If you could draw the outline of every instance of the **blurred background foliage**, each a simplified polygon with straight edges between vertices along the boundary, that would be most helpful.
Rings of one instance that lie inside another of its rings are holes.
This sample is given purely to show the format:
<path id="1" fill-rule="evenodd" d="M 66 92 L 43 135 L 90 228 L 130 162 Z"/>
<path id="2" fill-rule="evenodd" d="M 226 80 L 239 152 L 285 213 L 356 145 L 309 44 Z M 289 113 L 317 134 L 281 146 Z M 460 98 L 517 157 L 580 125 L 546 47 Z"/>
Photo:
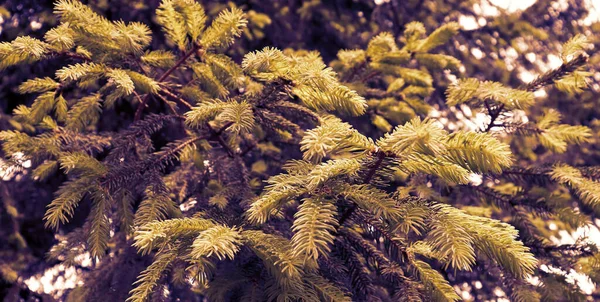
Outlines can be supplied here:
<path id="1" fill-rule="evenodd" d="M 429 32 L 448 22 L 457 21 L 462 28 L 451 44 L 437 48 L 436 53 L 452 55 L 461 61 L 455 72 L 436 72 L 431 74 L 434 79 L 426 98 L 407 97 L 402 101 L 373 98 L 370 108 L 375 107 L 367 115 L 351 121 L 353 126 L 369 136 L 377 137 L 393 126 L 404 123 L 417 115 L 429 115 L 445 123 L 449 129 L 466 128 L 476 129 L 485 124 L 487 115 L 460 107 L 446 106 L 444 91 L 452 79 L 467 77 L 497 81 L 511 87 L 518 87 L 532 80 L 538 75 L 561 64 L 558 54 L 560 45 L 576 34 L 586 34 L 597 50 L 600 43 L 600 6 L 597 1 L 571 0 L 508 1 L 490 0 L 374 0 L 270 0 L 249 0 L 245 1 L 201 1 L 210 16 L 214 16 L 225 7 L 236 6 L 247 12 L 249 24 L 242 37 L 228 52 L 238 63 L 245 53 L 269 46 L 285 49 L 315 50 L 320 52 L 326 63 L 340 71 L 338 52 L 343 49 L 366 49 L 368 41 L 385 30 L 394 33 L 401 44 L 405 25 L 413 21 L 421 21 Z M 81 278 L 72 277 L 89 271 L 85 266 L 48 272 L 56 263 L 46 261 L 45 255 L 57 238 L 52 232 L 44 228 L 42 218 L 54 190 L 64 179 L 56 178 L 43 183 L 34 183 L 25 170 L 13 171 L 5 165 L 1 168 L 0 197 L 3 201 L 0 213 L 0 297 L 18 298 L 27 301 L 60 299 L 65 290 L 76 287 Z M 588 89 L 574 96 L 554 88 L 547 88 L 536 94 L 542 106 L 535 106 L 526 114 L 530 119 L 543 115 L 539 108 L 557 108 L 563 115 L 562 123 L 587 125 L 595 133 L 592 143 L 583 145 L 580 150 L 568 150 L 563 158 L 568 164 L 592 166 L 600 165 L 600 150 L 591 146 L 597 146 L 600 123 L 600 109 L 598 97 L 600 93 L 600 55 L 592 53 L 589 62 L 590 79 Z M 0 4 L 0 41 L 10 41 L 23 34 L 39 38 L 58 22 L 52 13 L 53 1 L 9 0 Z M 11 67 L 0 72 L 0 128 L 5 130 L 15 125 L 9 117 L 18 104 L 30 105 L 34 96 L 17 94 L 16 87 L 28 78 L 52 76 L 59 65 L 51 59 L 36 64 Z M 154 19 L 154 12 L 160 1 L 92 0 L 82 1 L 110 20 L 139 21 L 149 25 L 153 31 L 152 49 L 166 49 L 170 47 Z M 514 152 L 520 155 L 520 166 L 525 167 L 534 162 L 552 164 L 557 160 L 556 155 L 537 145 L 536 140 L 515 136 L 512 146 Z M 478 300 L 489 295 L 481 285 L 465 282 L 462 289 L 469 293 L 465 298 Z M 565 226 L 544 228 L 558 239 L 575 240 L 573 234 L 558 233 Z M 134 267 L 125 262 L 115 262 L 134 279 L 141 267 Z M 17 271 L 22 276 L 36 278 L 37 286 L 24 286 L 17 277 Z M 254 174 L 260 175 L 268 168 L 260 161 L 253 165 Z M 129 115 L 134 110 L 126 104 L 114 111 Z M 86 276 L 92 278 L 110 270 L 108 268 Z M 102 121 L 107 128 L 119 121 Z M 390 83 L 370 83 L 385 87 Z M 133 250 L 130 257 L 138 257 Z M 598 294 L 592 287 L 590 294 Z M 466 272 L 464 279 L 469 280 Z"/>

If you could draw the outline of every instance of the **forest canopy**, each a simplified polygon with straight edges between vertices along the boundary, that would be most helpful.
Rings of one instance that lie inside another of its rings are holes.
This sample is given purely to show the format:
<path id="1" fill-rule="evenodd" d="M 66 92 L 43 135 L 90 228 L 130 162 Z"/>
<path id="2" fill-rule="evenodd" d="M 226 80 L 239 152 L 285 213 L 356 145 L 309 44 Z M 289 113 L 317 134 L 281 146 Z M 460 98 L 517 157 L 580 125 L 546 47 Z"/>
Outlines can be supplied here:
<path id="1" fill-rule="evenodd" d="M 0 296 L 6 301 L 590 301 L 600 299 L 600 147 L 599 66 L 600 3 L 575 0 L 537 0 L 517 9 L 511 1 L 413 1 L 381 0 L 241 1 L 159 0 L 146 1 L 62 0 L 50 2 L 9 0 L 0 6 L 0 153 Z"/>

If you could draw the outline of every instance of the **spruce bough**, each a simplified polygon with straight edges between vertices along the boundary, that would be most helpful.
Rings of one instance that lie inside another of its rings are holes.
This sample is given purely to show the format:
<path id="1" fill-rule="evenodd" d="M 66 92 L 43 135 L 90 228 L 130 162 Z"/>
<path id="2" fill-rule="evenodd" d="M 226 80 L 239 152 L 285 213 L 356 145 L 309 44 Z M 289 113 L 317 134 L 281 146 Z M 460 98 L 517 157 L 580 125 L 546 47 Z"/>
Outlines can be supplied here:
<path id="1" fill-rule="evenodd" d="M 129 301 L 156 300 L 165 284 L 175 284 L 213 301 L 362 301 L 373 299 L 456 301 L 460 299 L 447 275 L 460 271 L 480 272 L 490 266 L 516 301 L 538 300 L 554 289 L 568 290 L 572 285 L 539 267 L 565 256 L 585 274 L 598 268 L 599 251 L 588 245 L 555 246 L 533 224 L 538 217 L 549 217 L 576 229 L 600 214 L 600 188 L 593 168 L 572 167 L 559 162 L 551 167 L 519 167 L 509 141 L 514 137 L 532 137 L 551 153 L 564 153 L 569 146 L 590 142 L 591 130 L 584 126 L 560 124 L 561 114 L 550 108 L 536 121 L 510 121 L 506 113 L 537 107 L 534 92 L 551 84 L 562 91 L 575 92 L 585 88 L 586 38 L 578 34 L 563 46 L 562 65 L 522 87 L 508 87 L 502 83 L 462 77 L 446 89 L 446 106 L 467 106 L 487 113 L 491 118 L 480 131 L 450 130 L 437 120 L 426 117 L 430 107 L 423 100 L 433 92 L 434 73 L 460 69 L 459 59 L 435 52 L 439 46 L 448 44 L 460 27 L 450 22 L 428 33 L 421 22 L 408 23 L 400 40 L 387 31 L 373 36 L 364 49 L 341 50 L 328 67 L 316 52 L 268 47 L 247 53 L 239 65 L 226 54 L 248 24 L 244 11 L 234 7 L 221 11 L 210 21 L 201 5 L 191 0 L 163 0 L 156 11 L 156 21 L 161 27 L 172 50 L 151 49 L 151 31 L 146 24 L 106 20 L 78 1 L 59 0 L 54 9 L 61 22 L 40 40 L 26 36 L 0 44 L 0 68 L 55 58 L 64 59 L 65 65 L 51 77 L 30 79 L 18 87 L 18 92 L 38 95 L 32 105 L 16 107 L 12 120 L 15 129 L 0 132 L 3 149 L 9 159 L 20 153 L 34 162 L 32 175 L 41 182 L 61 173 L 68 176 L 47 208 L 45 226 L 57 230 L 70 221 L 84 201 L 91 207 L 84 222 L 53 248 L 49 255 L 73 265 L 78 255 L 89 251 L 97 270 L 117 261 L 132 246 L 143 256 L 153 257 L 131 288 Z M 100 121 L 125 103 L 134 108 L 126 126 L 106 131 Z M 533 185 L 566 190 L 571 198 L 538 197 Z M 368 117 L 368 125 L 385 134 L 370 138 L 354 128 L 360 117 Z M 400 105 L 411 108 L 411 118 L 401 122 L 386 109 Z M 73 299 L 87 300 L 88 291 L 72 291 Z M 540 276 L 542 285 L 527 283 L 529 276 Z M 167 142 L 157 146 L 156 136 L 167 133 Z M 484 176 L 484 184 L 472 183 L 472 175 Z M 506 135 L 500 136 L 494 128 L 503 128 Z"/>

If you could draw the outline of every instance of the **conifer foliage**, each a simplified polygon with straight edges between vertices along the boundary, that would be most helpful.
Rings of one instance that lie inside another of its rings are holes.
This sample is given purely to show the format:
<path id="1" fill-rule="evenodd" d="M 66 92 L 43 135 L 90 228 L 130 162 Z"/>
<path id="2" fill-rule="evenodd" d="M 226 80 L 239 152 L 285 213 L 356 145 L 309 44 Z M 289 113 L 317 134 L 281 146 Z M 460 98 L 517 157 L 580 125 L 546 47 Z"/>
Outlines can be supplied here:
<path id="1" fill-rule="evenodd" d="M 380 32 L 361 48 L 340 50 L 336 59 L 327 65 L 318 52 L 267 47 L 247 52 L 238 63 L 227 52 L 247 29 L 249 16 L 235 5 L 214 14 L 193 0 L 162 0 L 154 14 L 170 48 L 154 50 L 149 24 L 108 20 L 77 0 L 58 0 L 54 10 L 60 22 L 40 39 L 25 36 L 0 44 L 0 69 L 52 59 L 66 63 L 51 77 L 29 79 L 18 87 L 18 93 L 37 95 L 31 106 L 18 105 L 10 121 L 14 128 L 0 132 L 4 154 L 12 163 L 31 159 L 33 177 L 40 182 L 67 175 L 45 213 L 45 226 L 57 232 L 71 231 L 48 254 L 71 266 L 82 253 L 89 253 L 97 270 L 118 262 L 122 254 L 147 264 L 130 288 L 128 302 L 157 301 L 171 295 L 169 290 L 182 291 L 214 301 L 456 301 L 461 299 L 454 286 L 461 274 L 474 273 L 490 276 L 516 301 L 538 301 L 559 289 L 574 298 L 579 291 L 563 277 L 541 267 L 560 264 L 597 278 L 599 251 L 585 244 L 556 246 L 539 229 L 539 218 L 553 219 L 572 229 L 600 216 L 600 186 L 596 168 L 575 167 L 562 163 L 560 155 L 571 146 L 592 142 L 593 132 L 585 126 L 562 124 L 559 110 L 550 108 L 530 122 L 508 120 L 510 113 L 537 109 L 535 91 L 551 85 L 568 94 L 585 90 L 587 37 L 578 34 L 562 47 L 562 65 L 520 87 L 469 77 L 458 78 L 445 92 L 445 107 L 466 106 L 490 115 L 483 130 L 451 129 L 428 114 L 431 108 L 425 101 L 435 90 L 436 74 L 460 70 L 460 60 L 437 51 L 439 46 L 450 45 L 460 26 L 452 21 L 428 32 L 421 22 L 406 23 L 403 33 Z M 533 139 L 556 156 L 556 164 L 521 168 L 514 140 Z M 124 124 L 111 128 L 102 121 L 121 107 L 134 108 Z M 71 291 L 70 300 L 85 301 L 94 299 L 90 291 Z M 69 224 L 77 214 L 87 218 L 79 225 Z M 472 182 L 474 175 L 484 178 L 482 185 Z M 552 193 L 541 197 L 539 188 L 548 188 Z M 89 278 L 83 286 L 91 288 L 96 280 Z M 529 283 L 530 276 L 543 280 L 538 284 Z M 134 247 L 140 257 L 136 258 L 127 251 Z M 364 132 L 364 117 L 372 131 Z"/>

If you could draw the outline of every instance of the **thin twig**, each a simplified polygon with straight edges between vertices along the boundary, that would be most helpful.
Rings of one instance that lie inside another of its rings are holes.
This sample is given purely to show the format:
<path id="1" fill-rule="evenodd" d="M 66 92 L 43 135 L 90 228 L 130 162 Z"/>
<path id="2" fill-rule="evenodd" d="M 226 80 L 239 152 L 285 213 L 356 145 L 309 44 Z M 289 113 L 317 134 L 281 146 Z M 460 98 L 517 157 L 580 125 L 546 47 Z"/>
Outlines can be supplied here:
<path id="1" fill-rule="evenodd" d="M 173 93 L 168 89 L 165 87 L 161 87 L 160 90 L 162 92 L 168 96 L 172 98 L 180 103 L 186 107 L 190 110 L 194 107 L 189 103 L 183 99 L 179 97 Z"/>
<path id="2" fill-rule="evenodd" d="M 572 73 L 588 62 L 589 57 L 585 54 L 581 54 L 565 64 L 564 63 L 559 67 L 543 74 L 527 84 L 518 88 L 520 89 L 532 92 L 536 91 L 546 86 L 551 85 L 562 78 Z M 501 114 L 505 106 L 503 103 L 492 113 L 486 100 L 485 102 L 486 106 L 491 117 L 490 123 L 485 128 L 484 132 L 489 132 L 490 129 L 499 125 L 494 123 Z"/>
<path id="3" fill-rule="evenodd" d="M 198 44 L 194 44 L 192 48 L 179 59 L 171 68 L 166 71 L 159 77 L 158 82 L 162 82 L 178 68 L 184 63 L 187 59 L 198 51 L 200 47 Z M 146 105 L 147 101 L 149 100 L 150 94 L 147 94 L 139 105 L 137 109 L 134 117 L 134 121 L 138 121 L 141 117 L 143 109 Z"/>
<path id="4" fill-rule="evenodd" d="M 163 101 L 169 108 L 173 113 L 173 114 L 178 115 L 177 111 L 173 105 L 167 100 L 162 96 L 158 94 L 155 96 L 157 97 Z"/>
<path id="5" fill-rule="evenodd" d="M 156 162 L 160 163 L 167 159 L 169 157 L 178 152 L 187 146 L 200 140 L 210 139 L 210 136 L 198 136 L 200 137 L 195 137 L 188 140 L 184 142 L 160 157 L 159 158 Z"/>
<path id="6" fill-rule="evenodd" d="M 51 53 L 51 55 L 60 56 L 65 56 L 70 58 L 79 59 L 87 62 L 92 61 L 91 59 L 85 56 L 74 52 L 68 51 L 63 51 L 59 52 L 55 52 Z"/>
<path id="7" fill-rule="evenodd" d="M 341 82 L 349 82 L 357 75 L 358 71 L 359 71 L 365 67 L 366 67 L 367 62 L 366 60 L 351 68 L 345 75 L 341 80 Z"/>
<path id="8" fill-rule="evenodd" d="M 371 180 L 374 175 L 381 165 L 386 155 L 383 151 L 377 150 L 376 152 L 378 157 L 377 160 L 373 166 L 368 172 L 363 180 L 363 183 L 368 184 Z"/>
<path id="9" fill-rule="evenodd" d="M 219 144 L 226 150 L 230 158 L 231 157 L 235 157 L 235 153 L 226 143 L 221 136 L 222 132 L 232 125 L 234 123 L 230 122 L 217 131 L 214 130 L 210 124 L 206 123 L 207 126 L 210 132 L 212 133 L 211 138 L 212 138 L 216 139 Z"/>
<path id="10" fill-rule="evenodd" d="M 504 108 L 504 104 L 502 104 L 492 113 L 490 113 L 491 119 L 489 124 L 487 125 L 485 130 L 484 131 L 484 132 L 488 132 L 494 127 L 498 125 L 494 123 L 501 113 Z"/>
<path id="11" fill-rule="evenodd" d="M 200 46 L 198 44 L 194 44 L 192 48 L 189 52 L 185 53 L 183 57 L 182 57 L 176 62 L 174 66 L 173 66 L 164 73 L 163 74 L 158 80 L 158 82 L 162 82 L 163 81 L 173 72 L 181 65 L 192 55 L 198 50 Z"/>
<path id="12" fill-rule="evenodd" d="M 392 10 L 394 16 L 395 22 L 393 22 L 395 26 L 394 27 L 394 32 L 395 36 L 396 36 L 400 35 L 401 29 L 402 19 L 401 19 L 399 10 L 397 4 L 395 0 L 391 0 L 390 3 Z"/>
<path id="13" fill-rule="evenodd" d="M 244 151 L 240 152 L 239 156 L 242 157 L 246 155 L 249 152 L 254 149 L 258 146 L 258 142 L 255 140 L 251 140 L 247 147 Z"/>
<path id="14" fill-rule="evenodd" d="M 377 156 L 377 160 L 374 164 L 369 170 L 363 179 L 363 183 L 366 184 L 370 183 L 370 182 L 383 162 L 386 156 L 385 152 L 378 150 L 374 152 L 376 152 Z M 347 209 L 342 215 L 339 221 L 340 228 L 350 216 L 356 211 L 358 206 L 356 203 L 352 203 L 352 206 Z"/>
<path id="15" fill-rule="evenodd" d="M 360 81 L 360 82 L 365 83 L 370 79 L 380 74 L 380 72 L 378 71 L 372 71 L 372 72 L 363 77 Z"/>

